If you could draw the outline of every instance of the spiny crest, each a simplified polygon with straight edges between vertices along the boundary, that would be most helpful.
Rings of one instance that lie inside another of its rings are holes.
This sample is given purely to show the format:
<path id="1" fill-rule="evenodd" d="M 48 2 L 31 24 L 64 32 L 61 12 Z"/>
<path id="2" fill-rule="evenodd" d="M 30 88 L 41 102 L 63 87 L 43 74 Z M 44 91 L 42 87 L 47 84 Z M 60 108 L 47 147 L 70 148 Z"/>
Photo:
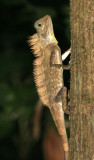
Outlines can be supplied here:
<path id="1" fill-rule="evenodd" d="M 34 34 L 33 36 L 30 36 L 28 41 L 32 51 L 33 51 L 34 55 L 38 58 L 35 59 L 33 65 L 34 63 L 34 78 L 37 88 L 38 93 L 40 97 L 40 98 L 44 105 L 48 106 L 49 102 L 48 99 L 48 95 L 45 80 L 46 82 L 45 77 L 45 75 L 44 71 L 45 73 L 45 68 L 43 64 L 44 56 L 43 57 L 43 52 L 41 48 L 41 46 L 42 48 L 41 43 L 37 34 L 38 33 Z"/>
<path id="2" fill-rule="evenodd" d="M 31 49 L 36 57 L 40 56 L 41 54 L 41 44 L 39 40 L 39 38 L 37 34 L 38 33 L 34 34 L 33 36 L 30 36 L 28 42 L 31 48 Z"/>
<path id="3" fill-rule="evenodd" d="M 35 58 L 34 65 L 42 65 L 43 61 L 43 57 L 42 56 L 38 57 L 36 60 Z"/>
<path id="4" fill-rule="evenodd" d="M 45 81 L 46 81 L 44 71 L 44 69 L 42 65 L 35 65 L 34 70 L 34 78 L 37 88 L 38 93 L 40 97 L 40 98 L 44 105 L 48 106 L 49 102 L 48 99 L 48 95 L 46 86 Z"/>

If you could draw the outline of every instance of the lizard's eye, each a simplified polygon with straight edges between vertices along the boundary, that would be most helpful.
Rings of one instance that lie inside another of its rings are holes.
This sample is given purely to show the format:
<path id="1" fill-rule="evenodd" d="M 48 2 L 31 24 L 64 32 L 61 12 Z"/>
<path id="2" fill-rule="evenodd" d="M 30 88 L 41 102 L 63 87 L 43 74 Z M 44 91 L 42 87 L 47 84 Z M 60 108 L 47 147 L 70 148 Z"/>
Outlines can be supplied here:
<path id="1" fill-rule="evenodd" d="M 39 21 L 35 23 L 34 26 L 35 28 L 38 32 L 42 30 L 44 25 L 44 23 L 40 21 Z"/>
<path id="2" fill-rule="evenodd" d="M 42 23 L 38 23 L 37 25 L 40 29 L 42 27 Z"/>

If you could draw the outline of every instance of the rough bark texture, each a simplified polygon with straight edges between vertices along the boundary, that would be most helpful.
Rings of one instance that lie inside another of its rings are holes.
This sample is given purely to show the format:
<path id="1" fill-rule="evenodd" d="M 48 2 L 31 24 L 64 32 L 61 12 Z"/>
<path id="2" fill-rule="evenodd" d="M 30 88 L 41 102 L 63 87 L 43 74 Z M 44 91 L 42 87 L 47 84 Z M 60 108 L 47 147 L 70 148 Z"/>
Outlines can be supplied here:
<path id="1" fill-rule="evenodd" d="M 71 103 L 70 124 L 70 160 L 94 160 L 94 0 L 70 0 L 71 16 L 71 44 L 72 50 L 71 59 L 73 62 L 73 64 L 71 68 Z"/>

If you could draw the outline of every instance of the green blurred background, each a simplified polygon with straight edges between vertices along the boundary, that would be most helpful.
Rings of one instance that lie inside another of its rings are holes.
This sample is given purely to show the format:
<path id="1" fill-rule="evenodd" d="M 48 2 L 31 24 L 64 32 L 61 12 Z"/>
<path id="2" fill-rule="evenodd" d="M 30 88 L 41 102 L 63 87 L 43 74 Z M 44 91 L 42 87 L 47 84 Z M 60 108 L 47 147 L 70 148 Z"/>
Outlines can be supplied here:
<path id="1" fill-rule="evenodd" d="M 37 94 L 33 77 L 33 63 L 34 55 L 30 52 L 30 48 L 27 43 L 28 37 L 36 32 L 33 26 L 34 22 L 40 18 L 47 14 L 51 16 L 53 21 L 55 35 L 58 41 L 62 51 L 62 53 L 70 47 L 70 37 L 69 4 L 69 0 L 65 0 L 64 2 L 60 0 L 55 1 L 47 0 L 48 1 L 40 0 L 0 0 L 0 160 L 30 160 L 43 159 L 43 153 L 42 144 L 44 135 L 48 127 L 50 131 L 50 127 L 55 128 L 54 124 L 49 111 L 46 107 L 43 107 L 40 120 L 41 122 L 39 128 L 40 128 L 39 137 L 35 138 L 32 136 L 34 127 L 35 108 L 38 101 L 38 96 Z M 65 78 L 65 84 L 69 90 L 69 71 L 64 72 Z M 65 61 L 66 65 L 69 59 Z"/>

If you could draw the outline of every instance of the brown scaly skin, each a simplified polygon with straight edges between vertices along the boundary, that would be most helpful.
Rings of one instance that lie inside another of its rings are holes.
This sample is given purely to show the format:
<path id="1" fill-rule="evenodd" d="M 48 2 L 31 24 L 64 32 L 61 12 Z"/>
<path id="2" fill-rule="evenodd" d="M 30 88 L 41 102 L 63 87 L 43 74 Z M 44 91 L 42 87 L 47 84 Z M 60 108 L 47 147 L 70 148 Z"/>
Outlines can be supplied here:
<path id="1" fill-rule="evenodd" d="M 34 62 L 34 77 L 36 84 L 38 93 L 40 98 L 44 105 L 48 106 L 50 110 L 56 125 L 59 133 L 61 137 L 65 153 L 65 160 L 68 160 L 68 144 L 65 126 L 64 117 L 64 112 L 62 108 L 63 108 L 64 102 L 62 101 L 63 97 L 63 94 L 62 96 L 64 89 L 66 93 L 66 89 L 63 84 L 63 78 L 62 80 L 63 75 L 62 61 L 60 47 L 59 49 L 58 43 L 54 35 L 53 27 L 52 22 L 50 16 L 47 15 L 35 22 L 34 26 L 37 31 L 37 33 L 30 37 L 29 42 L 29 43 L 31 47 L 34 51 L 34 55 L 37 57 Z"/>

